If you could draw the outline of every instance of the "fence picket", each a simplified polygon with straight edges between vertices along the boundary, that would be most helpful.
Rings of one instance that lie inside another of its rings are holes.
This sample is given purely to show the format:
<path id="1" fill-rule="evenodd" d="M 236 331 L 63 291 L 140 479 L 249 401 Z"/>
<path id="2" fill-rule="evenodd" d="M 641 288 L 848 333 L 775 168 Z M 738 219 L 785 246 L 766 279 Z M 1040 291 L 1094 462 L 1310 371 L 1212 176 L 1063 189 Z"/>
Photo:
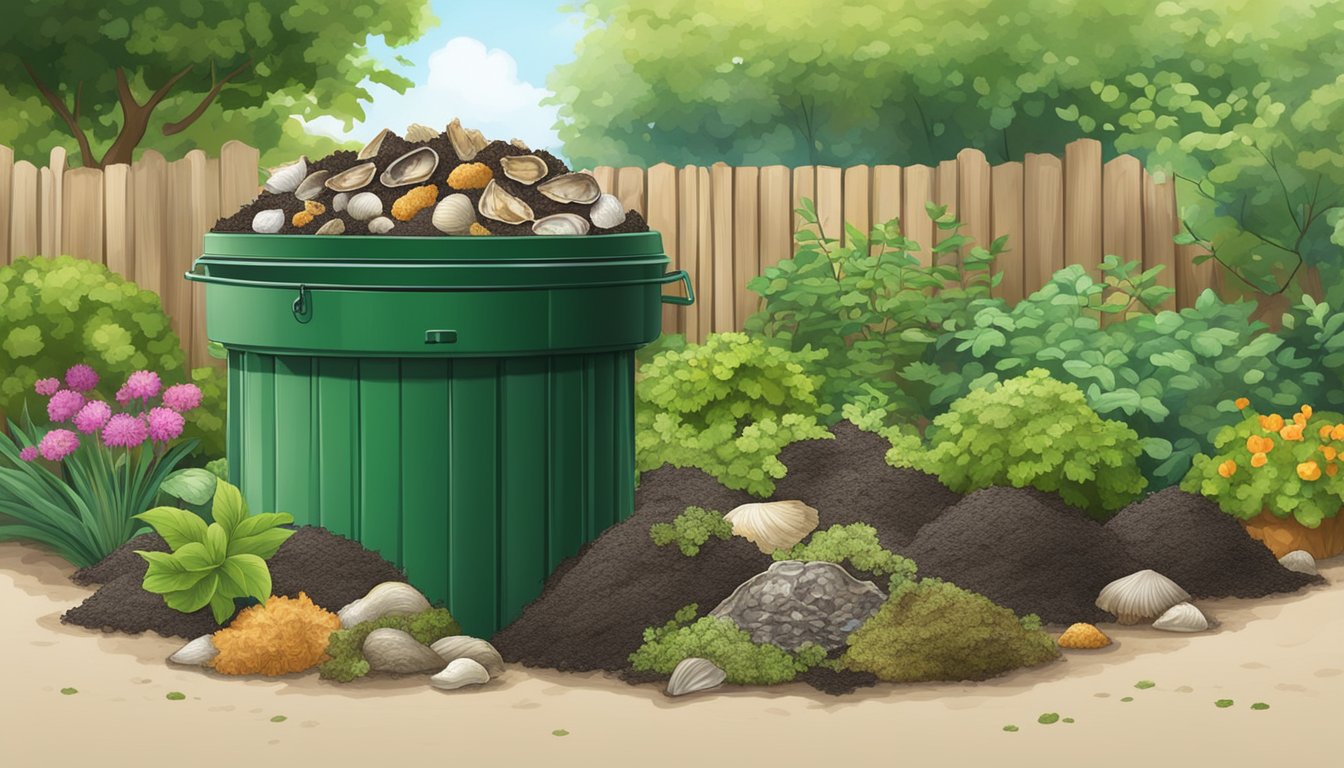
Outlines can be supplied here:
<path id="1" fill-rule="evenodd" d="M 699 185 L 695 166 L 686 166 L 678 170 L 678 226 L 679 260 L 681 267 L 689 273 L 697 298 L 697 304 L 703 303 L 700 298 L 708 292 L 706 281 L 702 281 L 698 255 L 700 226 L 699 217 Z M 704 338 L 700 328 L 698 306 L 693 305 L 682 312 L 682 328 L 689 339 L 695 340 Z"/>
<path id="2" fill-rule="evenodd" d="M 1095 275 L 1102 258 L 1102 175 L 1100 142 L 1086 139 L 1073 142 L 1066 147 L 1064 162 L 1065 187 L 1064 192 L 1064 220 L 1065 226 L 1064 257 L 1067 263 L 1082 265 L 1090 275 Z"/>
<path id="3" fill-rule="evenodd" d="M 14 162 L 12 149 L 6 146 L 0 145 L 0 267 L 10 263 L 12 257 L 10 251 L 10 219 L 13 197 L 13 170 Z"/>
<path id="4" fill-rule="evenodd" d="M 889 220 L 902 218 L 901 201 L 901 170 L 899 166 L 891 165 L 878 165 L 873 168 L 871 187 L 871 219 L 870 228 L 885 225 Z M 879 246 L 873 246 L 870 253 L 877 254 Z M 905 234 L 903 219 L 901 232 Z"/>
<path id="5" fill-rule="evenodd" d="M 1052 274 L 1064 267 L 1064 230 L 1063 165 L 1059 158 L 1048 155 L 1027 153 L 1024 160 L 1024 229 L 1025 259 L 1024 290 L 1028 294 L 1046 283 Z"/>
<path id="6" fill-rule="evenodd" d="M 166 267 L 164 263 L 169 246 L 166 229 L 169 214 L 167 210 L 168 192 L 168 164 L 161 154 L 152 150 L 144 152 L 132 169 L 132 187 L 133 191 L 132 212 L 136 239 L 134 251 L 134 268 L 137 284 L 154 292 L 159 290 Z M 159 294 L 166 312 L 171 309 L 166 296 Z"/>
<path id="7" fill-rule="evenodd" d="M 1174 187 L 1172 183 L 1157 184 L 1145 170 L 1142 175 L 1143 263 L 1144 270 L 1159 266 L 1165 267 L 1156 276 L 1158 284 L 1176 289 L 1179 276 L 1176 267 L 1176 247 L 1172 239 L 1179 231 Z M 1177 309 L 1178 297 L 1174 294 L 1160 306 L 1164 309 Z"/>
<path id="8" fill-rule="evenodd" d="M 759 234 L 761 267 L 762 271 L 792 257 L 794 215 L 790 168 L 778 165 L 764 167 L 760 171 L 760 230 Z"/>
<path id="9" fill-rule="evenodd" d="M 60 209 L 66 212 L 58 227 L 61 231 L 62 251 L 79 258 L 100 264 L 104 263 L 104 221 L 103 176 L 101 170 L 81 167 L 66 172 L 63 182 L 63 198 Z"/>
<path id="10" fill-rule="evenodd" d="M 36 166 L 27 161 L 18 161 L 13 165 L 10 225 L 9 255 L 10 263 L 19 258 L 37 255 L 40 251 L 40 201 L 39 172 Z"/>
<path id="11" fill-rule="evenodd" d="M 871 170 L 869 166 L 852 166 L 844 169 L 843 186 L 843 221 L 853 226 L 866 236 L 871 230 Z M 848 245 L 849 239 L 847 232 L 842 232 L 842 242 Z"/>
<path id="12" fill-rule="evenodd" d="M 974 246 L 986 247 L 995 235 L 991 231 L 991 169 L 983 152 L 977 149 L 964 149 L 957 155 L 958 217 L 965 224 L 962 234 L 971 238 Z M 963 258 L 969 253 L 969 248 L 959 250 Z"/>
<path id="13" fill-rule="evenodd" d="M 936 244 L 934 240 L 934 225 L 926 212 L 926 204 L 934 200 L 934 170 L 928 166 L 914 165 L 904 169 L 904 186 L 902 204 L 903 215 L 902 220 L 907 238 L 915 241 L 920 247 L 917 255 L 921 264 L 927 266 L 932 264 L 932 246 Z"/>
<path id="14" fill-rule="evenodd" d="M 1018 162 L 1007 162 L 991 168 L 991 214 L 989 232 L 991 237 L 1007 236 L 1006 250 L 996 258 L 995 272 L 1003 274 L 1000 284 L 992 290 L 992 294 L 1014 304 L 1024 298 L 1026 290 L 1035 290 L 1038 286 L 1027 287 L 1024 280 L 1027 263 L 1027 249 L 1024 238 L 1025 233 L 1023 195 L 1024 187 L 1023 164 Z"/>
<path id="15" fill-rule="evenodd" d="M 669 271 L 683 268 L 679 245 L 678 204 L 676 170 L 671 164 L 661 163 L 648 169 L 648 212 L 646 218 L 650 228 L 661 233 L 664 249 L 669 258 Z M 662 325 L 665 333 L 684 333 L 682 325 L 683 313 L 679 312 L 676 305 L 665 304 L 662 309 Z M 684 290 L 680 284 L 675 284 L 664 290 L 679 294 Z"/>
<path id="16" fill-rule="evenodd" d="M 134 252 L 135 248 L 132 205 L 133 197 L 131 186 L 131 166 L 126 164 L 112 164 L 102 170 L 105 236 L 105 261 L 109 269 L 129 280 L 134 280 Z"/>
<path id="17" fill-rule="evenodd" d="M 733 278 L 736 298 L 734 330 L 742 328 L 747 317 L 756 310 L 760 297 L 747 288 L 747 282 L 761 273 L 758 225 L 759 169 L 754 167 L 742 167 L 734 170 L 734 197 Z"/>

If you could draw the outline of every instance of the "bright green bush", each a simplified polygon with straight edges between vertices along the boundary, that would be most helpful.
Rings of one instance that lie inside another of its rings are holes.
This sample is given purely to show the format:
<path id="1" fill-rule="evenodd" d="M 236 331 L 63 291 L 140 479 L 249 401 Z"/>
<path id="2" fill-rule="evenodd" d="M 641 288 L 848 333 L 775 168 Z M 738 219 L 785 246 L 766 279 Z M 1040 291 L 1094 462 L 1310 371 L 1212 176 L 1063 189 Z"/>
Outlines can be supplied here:
<path id="1" fill-rule="evenodd" d="M 842 669 L 873 673 L 884 681 L 901 682 L 984 680 L 1021 667 L 1043 663 L 1059 657 L 1053 639 L 1040 629 L 1039 619 L 1032 614 L 1020 619 L 1010 610 L 996 605 L 987 598 L 936 579 L 925 579 L 898 584 L 881 608 L 847 638 L 848 648 L 838 663 Z"/>
<path id="2" fill-rule="evenodd" d="M 728 618 L 705 617 L 695 620 L 698 605 L 691 604 L 678 611 L 672 620 L 660 628 L 649 628 L 644 631 L 644 644 L 629 657 L 634 670 L 670 674 L 680 662 L 687 658 L 705 658 L 725 670 L 727 683 L 742 685 L 770 685 L 791 681 L 795 675 L 821 663 L 827 655 L 820 646 L 807 644 L 793 654 L 773 644 L 759 644 L 752 641 L 750 635 Z"/>
<path id="3" fill-rule="evenodd" d="M 860 523 L 845 525 L 833 525 L 828 530 L 814 532 L 806 543 L 799 543 L 789 550 L 776 550 L 771 557 L 776 560 L 798 560 L 808 562 L 816 561 L 840 564 L 847 562 L 857 569 L 881 576 L 891 576 L 893 583 L 913 578 L 917 570 L 916 564 L 911 560 L 884 549 L 879 543 L 876 530 L 871 526 Z"/>
<path id="4" fill-rule="evenodd" d="M 931 448 L 916 462 L 953 490 L 964 493 L 994 485 L 1028 486 L 1061 494 L 1064 500 L 1100 518 L 1134 500 L 1147 484 L 1136 463 L 1142 451 L 1137 435 L 1121 422 L 1104 420 L 1090 407 L 1078 386 L 1056 381 L 1043 369 L 1032 369 L 1022 376 L 973 391 L 954 403 L 949 411 L 936 418 L 927 435 Z"/>
<path id="5" fill-rule="evenodd" d="M 425 646 L 445 637 L 461 634 L 461 628 L 446 609 L 434 608 L 414 615 L 386 617 L 361 623 L 353 627 L 335 631 L 330 636 L 326 653 L 332 658 L 319 666 L 320 678 L 348 682 L 368 674 L 370 668 L 362 653 L 363 644 L 369 633 L 376 629 L 389 628 L 405 631 Z"/>
<path id="6" fill-rule="evenodd" d="M 650 535 L 654 543 L 659 547 L 675 543 L 684 555 L 691 557 L 698 555 L 701 546 L 712 537 L 727 541 L 732 535 L 732 525 L 725 521 L 722 514 L 694 506 L 689 506 L 670 523 L 658 523 L 651 526 Z"/>
<path id="7" fill-rule="evenodd" d="M 696 467 L 717 478 L 723 485 L 764 497 L 773 492 L 773 480 L 784 477 L 786 470 L 776 457 L 783 447 L 795 441 L 830 437 L 817 420 L 829 414 L 831 409 L 817 400 L 819 378 L 806 372 L 805 367 L 827 353 L 810 351 L 791 352 L 742 333 L 712 334 L 705 343 L 664 351 L 640 369 L 636 392 L 636 471 L 647 471 L 668 463 L 680 467 Z"/>

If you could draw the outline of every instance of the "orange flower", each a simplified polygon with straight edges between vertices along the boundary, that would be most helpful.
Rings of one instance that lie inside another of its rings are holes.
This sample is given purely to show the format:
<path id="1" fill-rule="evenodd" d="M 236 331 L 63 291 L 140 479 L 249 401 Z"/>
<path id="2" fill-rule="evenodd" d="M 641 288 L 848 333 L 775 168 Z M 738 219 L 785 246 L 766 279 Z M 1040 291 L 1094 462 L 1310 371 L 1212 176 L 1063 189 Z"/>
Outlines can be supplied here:
<path id="1" fill-rule="evenodd" d="M 1263 429 L 1268 432 L 1277 432 L 1283 427 L 1285 422 L 1281 416 L 1277 414 L 1270 414 L 1269 416 L 1260 416 L 1260 423 Z"/>
<path id="2" fill-rule="evenodd" d="M 1308 417 L 1304 414 L 1299 412 L 1293 415 L 1293 421 L 1296 425 L 1301 427 L 1305 427 Z"/>
<path id="3" fill-rule="evenodd" d="M 1319 438 L 1322 440 L 1330 439 L 1334 426 L 1329 424 L 1326 424 L 1321 426 L 1318 432 Z"/>
<path id="4" fill-rule="evenodd" d="M 1236 406 L 1239 410 L 1244 409 L 1248 406 L 1250 402 L 1248 398 L 1242 397 L 1241 398 L 1237 398 L 1234 402 Z"/>
<path id="5" fill-rule="evenodd" d="M 1251 466 L 1257 468 L 1263 466 L 1267 461 L 1267 457 L 1265 453 L 1261 452 L 1257 452 L 1252 457 L 1251 462 Z"/>
<path id="6" fill-rule="evenodd" d="M 1308 461 L 1297 465 L 1297 474 L 1302 480 L 1309 481 L 1318 480 L 1321 476 L 1321 470 L 1318 464 L 1314 461 Z"/>
<path id="7" fill-rule="evenodd" d="M 1333 461 L 1337 456 L 1337 450 L 1331 446 L 1322 446 L 1320 449 L 1327 461 Z"/>
<path id="8" fill-rule="evenodd" d="M 1218 468 L 1219 474 L 1224 478 L 1231 478 L 1235 473 L 1237 469 L 1236 463 L 1232 460 L 1227 460 L 1220 464 Z"/>
<path id="9" fill-rule="evenodd" d="M 1325 472 L 1327 476 L 1334 477 L 1338 472 L 1338 466 L 1335 462 L 1331 462 L 1327 464 Z"/>
<path id="10" fill-rule="evenodd" d="M 1313 413 L 1313 408 L 1309 405 L 1304 404 L 1301 408 L 1301 412 L 1305 417 L 1310 418 Z"/>
<path id="11" fill-rule="evenodd" d="M 1252 453 L 1266 453 L 1272 450 L 1274 444 L 1272 438 L 1257 436 L 1253 435 L 1247 439 L 1246 446 L 1248 451 Z"/>
<path id="12" fill-rule="evenodd" d="M 1330 436 L 1332 440 L 1344 440 L 1344 423 L 1334 425 Z"/>
<path id="13" fill-rule="evenodd" d="M 1303 426 L 1299 424 L 1285 425 L 1279 432 L 1280 436 L 1287 441 L 1303 441 Z"/>

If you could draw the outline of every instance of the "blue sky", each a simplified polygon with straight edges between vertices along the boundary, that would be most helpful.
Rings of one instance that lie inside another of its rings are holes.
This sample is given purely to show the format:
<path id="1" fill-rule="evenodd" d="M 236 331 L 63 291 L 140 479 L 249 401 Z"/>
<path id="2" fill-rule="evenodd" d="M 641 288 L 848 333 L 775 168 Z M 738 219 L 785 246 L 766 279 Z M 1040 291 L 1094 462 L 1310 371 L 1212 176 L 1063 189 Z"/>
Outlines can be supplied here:
<path id="1" fill-rule="evenodd" d="M 321 119 L 307 123 L 312 132 L 366 141 L 385 126 L 401 134 L 409 122 L 419 122 L 441 130 L 453 117 L 460 117 L 464 126 L 481 130 L 490 139 L 521 138 L 533 147 L 556 151 L 559 145 L 552 128 L 556 107 L 542 107 L 537 103 L 549 94 L 544 83 L 553 66 L 574 59 L 574 47 L 582 35 L 581 15 L 559 11 L 565 0 L 432 0 L 431 6 L 440 23 L 414 44 L 393 51 L 382 44 L 381 38 L 370 39 L 370 52 L 391 69 L 417 83 L 403 95 L 376 85 L 368 86 L 375 99 L 366 106 L 367 119 L 346 132 L 340 121 Z M 394 61 L 399 54 L 415 64 L 408 68 Z"/>

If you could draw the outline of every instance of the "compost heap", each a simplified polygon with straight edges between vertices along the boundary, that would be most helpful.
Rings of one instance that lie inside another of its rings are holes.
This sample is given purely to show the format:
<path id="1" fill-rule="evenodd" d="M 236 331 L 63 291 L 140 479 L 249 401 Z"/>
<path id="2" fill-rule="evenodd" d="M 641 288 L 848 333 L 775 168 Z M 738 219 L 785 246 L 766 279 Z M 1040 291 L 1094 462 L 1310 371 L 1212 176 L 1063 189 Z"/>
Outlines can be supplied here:
<path id="1" fill-rule="evenodd" d="M 339 151 L 310 163 L 305 157 L 272 170 L 263 193 L 235 214 L 216 223 L 212 231 L 232 233 L 425 236 L 460 235 L 606 234 L 649 231 L 639 212 L 627 211 L 616 197 L 601 192 L 597 179 L 589 173 L 571 173 L 563 162 L 546 151 L 528 149 L 520 142 L 485 141 L 478 131 L 463 130 L 455 119 L 442 134 L 417 124 L 407 128 L 407 139 L 385 130 L 360 152 Z"/>
<path id="2" fill-rule="evenodd" d="M 208 607 L 187 615 L 167 607 L 162 596 L 144 591 L 141 586 L 148 565 L 134 550 L 170 551 L 164 540 L 152 532 L 134 538 L 96 564 L 75 573 L 71 579 L 81 585 L 103 584 L 93 595 L 61 617 L 61 622 L 93 629 L 131 633 L 154 631 L 162 636 L 192 639 L 219 630 Z M 316 604 L 332 612 L 365 595 L 373 586 L 386 581 L 405 581 L 404 573 L 360 544 L 318 527 L 299 527 L 267 563 L 272 577 L 272 594 L 295 598 L 302 590 Z"/>

